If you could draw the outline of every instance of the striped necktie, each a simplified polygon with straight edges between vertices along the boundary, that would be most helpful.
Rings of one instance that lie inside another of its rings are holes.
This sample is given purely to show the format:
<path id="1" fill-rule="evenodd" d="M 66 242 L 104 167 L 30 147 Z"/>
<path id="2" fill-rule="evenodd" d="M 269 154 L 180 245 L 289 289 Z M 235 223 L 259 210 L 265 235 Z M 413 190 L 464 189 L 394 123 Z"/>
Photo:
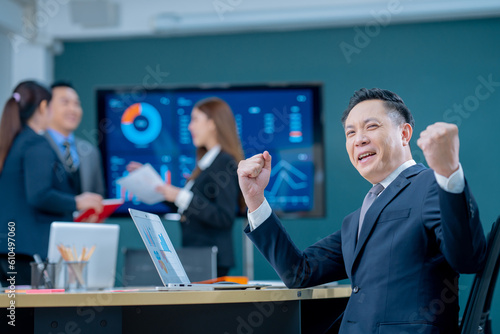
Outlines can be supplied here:
<path id="1" fill-rule="evenodd" d="M 76 171 L 76 167 L 74 163 L 72 155 L 71 156 L 70 143 L 67 141 L 66 140 L 63 144 L 64 148 L 64 161 L 67 168 L 72 172 Z"/>

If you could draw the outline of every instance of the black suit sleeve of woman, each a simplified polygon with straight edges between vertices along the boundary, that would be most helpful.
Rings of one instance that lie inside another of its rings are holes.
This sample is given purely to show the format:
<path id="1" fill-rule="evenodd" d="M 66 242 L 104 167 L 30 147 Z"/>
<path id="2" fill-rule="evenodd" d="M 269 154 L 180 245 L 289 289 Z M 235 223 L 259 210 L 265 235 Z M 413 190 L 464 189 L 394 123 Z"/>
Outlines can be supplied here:
<path id="1" fill-rule="evenodd" d="M 231 156 L 225 153 L 219 154 L 210 167 L 200 173 L 191 190 L 194 194 L 190 204 L 183 214 L 186 216 L 187 220 L 194 219 L 200 223 L 215 228 L 228 228 L 232 226 L 236 215 L 239 195 L 239 188 L 236 170 L 237 170 L 237 164 Z"/>
<path id="2" fill-rule="evenodd" d="M 28 203 L 40 210 L 47 212 L 59 214 L 71 212 L 76 210 L 75 196 L 68 184 L 67 176 L 64 170 L 48 142 L 44 140 L 37 143 L 37 144 L 28 148 L 25 153 L 24 163 L 26 192 Z"/>

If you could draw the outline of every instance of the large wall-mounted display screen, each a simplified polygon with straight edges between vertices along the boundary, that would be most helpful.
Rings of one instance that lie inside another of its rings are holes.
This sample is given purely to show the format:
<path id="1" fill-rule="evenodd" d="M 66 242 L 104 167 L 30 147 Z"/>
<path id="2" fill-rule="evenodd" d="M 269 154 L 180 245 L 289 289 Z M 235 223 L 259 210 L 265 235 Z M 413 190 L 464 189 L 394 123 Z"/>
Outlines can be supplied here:
<path id="1" fill-rule="evenodd" d="M 140 202 L 114 181 L 127 174 L 125 167 L 131 161 L 151 164 L 166 182 L 182 187 L 195 166 L 195 150 L 188 127 L 192 108 L 196 102 L 206 97 L 215 96 L 225 100 L 232 108 L 246 158 L 268 149 L 273 158 L 271 179 L 265 194 L 270 204 L 278 214 L 300 216 L 324 216 L 323 128 L 321 118 L 321 86 L 314 84 L 303 85 L 257 86 L 237 86 L 202 88 L 168 88 L 148 90 L 122 88 L 97 90 L 98 114 L 101 133 L 100 147 L 103 158 L 108 198 L 125 198 L 125 204 L 117 210 L 117 214 L 126 214 L 129 207 L 160 214 L 171 212 L 170 208 L 163 203 L 148 205 Z"/>

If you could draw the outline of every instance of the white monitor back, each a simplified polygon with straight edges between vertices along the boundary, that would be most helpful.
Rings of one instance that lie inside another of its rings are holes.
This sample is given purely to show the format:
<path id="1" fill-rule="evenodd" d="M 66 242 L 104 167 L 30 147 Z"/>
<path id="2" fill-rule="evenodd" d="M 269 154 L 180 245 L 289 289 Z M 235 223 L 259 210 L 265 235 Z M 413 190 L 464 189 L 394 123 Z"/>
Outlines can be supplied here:
<path id="1" fill-rule="evenodd" d="M 61 255 L 56 246 L 61 244 L 67 247 L 76 248 L 79 255 L 84 247 L 90 249 L 95 244 L 95 250 L 88 263 L 88 283 L 87 285 L 89 289 L 99 289 L 110 288 L 114 286 L 115 279 L 119 234 L 119 225 L 113 224 L 99 224 L 85 223 L 63 222 L 52 222 L 50 230 L 48 256 L 49 262 L 56 263 L 60 261 Z M 62 288 L 63 283 L 62 270 L 56 274 L 56 287 Z"/>

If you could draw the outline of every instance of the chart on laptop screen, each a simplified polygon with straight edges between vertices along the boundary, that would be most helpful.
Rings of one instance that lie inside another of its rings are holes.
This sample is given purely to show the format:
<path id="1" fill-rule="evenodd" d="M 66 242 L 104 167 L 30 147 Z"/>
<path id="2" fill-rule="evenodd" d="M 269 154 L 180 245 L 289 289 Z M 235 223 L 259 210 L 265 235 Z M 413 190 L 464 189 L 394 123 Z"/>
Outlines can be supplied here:
<path id="1" fill-rule="evenodd" d="M 153 215 L 146 215 L 149 217 L 143 217 L 139 214 L 133 215 L 134 221 L 158 271 L 164 284 L 169 283 L 189 283 L 189 279 L 186 274 L 171 242 L 161 222 L 157 216 Z"/>

